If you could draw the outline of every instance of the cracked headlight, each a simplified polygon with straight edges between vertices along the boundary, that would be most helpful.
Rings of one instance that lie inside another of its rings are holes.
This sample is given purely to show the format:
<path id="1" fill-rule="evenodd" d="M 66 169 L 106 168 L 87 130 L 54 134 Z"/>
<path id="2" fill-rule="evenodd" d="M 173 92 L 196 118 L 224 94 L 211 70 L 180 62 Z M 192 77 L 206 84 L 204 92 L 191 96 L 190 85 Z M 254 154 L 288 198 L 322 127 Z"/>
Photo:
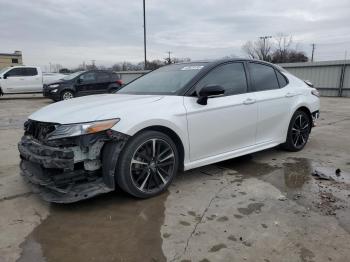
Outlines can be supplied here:
<path id="1" fill-rule="evenodd" d="M 59 84 L 53 84 L 48 86 L 50 87 L 48 88 L 54 88 L 59 87 Z"/>
<path id="2" fill-rule="evenodd" d="M 48 135 L 48 140 L 58 139 L 62 138 L 78 136 L 87 134 L 91 134 L 107 130 L 111 128 L 121 120 L 119 119 L 109 119 L 111 120 L 106 120 L 98 121 L 83 123 L 71 124 L 59 125 L 53 132 Z"/>

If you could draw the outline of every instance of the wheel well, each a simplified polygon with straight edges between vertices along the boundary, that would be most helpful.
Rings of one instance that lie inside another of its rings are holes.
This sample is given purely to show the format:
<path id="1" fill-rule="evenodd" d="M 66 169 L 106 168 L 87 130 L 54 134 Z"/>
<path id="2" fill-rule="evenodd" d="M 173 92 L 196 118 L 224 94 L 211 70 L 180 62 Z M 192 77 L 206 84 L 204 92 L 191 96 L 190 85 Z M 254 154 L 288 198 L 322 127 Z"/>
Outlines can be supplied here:
<path id="1" fill-rule="evenodd" d="M 66 88 L 62 90 L 61 89 L 60 94 L 61 94 L 66 91 L 69 91 L 73 93 L 74 95 L 75 93 L 75 91 L 71 89 L 67 88 Z"/>
<path id="2" fill-rule="evenodd" d="M 177 148 L 179 153 L 180 163 L 179 167 L 183 172 L 184 168 L 184 147 L 182 142 L 180 138 L 174 131 L 167 127 L 161 126 L 151 126 L 149 127 L 148 127 L 139 131 L 151 130 L 161 132 L 169 136 L 174 142 Z"/>
<path id="3" fill-rule="evenodd" d="M 299 108 L 295 111 L 302 111 L 306 113 L 308 116 L 311 124 L 313 121 L 312 116 L 312 115 L 310 111 L 307 107 L 303 106 Z M 311 125 L 312 128 L 312 124 Z M 310 129 L 311 131 L 311 128 Z"/>

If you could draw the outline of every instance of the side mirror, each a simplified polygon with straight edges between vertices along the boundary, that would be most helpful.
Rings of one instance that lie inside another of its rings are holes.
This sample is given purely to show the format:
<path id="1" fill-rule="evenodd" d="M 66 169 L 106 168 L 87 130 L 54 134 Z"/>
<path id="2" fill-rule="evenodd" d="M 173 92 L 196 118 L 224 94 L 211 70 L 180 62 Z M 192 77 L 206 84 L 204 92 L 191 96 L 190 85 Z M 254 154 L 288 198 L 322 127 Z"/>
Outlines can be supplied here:
<path id="1" fill-rule="evenodd" d="M 77 79 L 77 83 L 80 84 L 83 82 L 81 78 L 80 77 Z"/>
<path id="2" fill-rule="evenodd" d="M 208 96 L 209 97 L 211 97 L 223 95 L 225 93 L 225 89 L 222 86 L 218 85 L 208 85 L 206 86 L 205 86 L 201 89 L 200 90 L 198 94 L 198 98 L 197 103 L 201 105 L 207 105 Z"/>
<path id="3" fill-rule="evenodd" d="M 5 73 L 3 76 L 3 79 L 7 79 L 8 77 L 7 73 L 6 75 Z"/>

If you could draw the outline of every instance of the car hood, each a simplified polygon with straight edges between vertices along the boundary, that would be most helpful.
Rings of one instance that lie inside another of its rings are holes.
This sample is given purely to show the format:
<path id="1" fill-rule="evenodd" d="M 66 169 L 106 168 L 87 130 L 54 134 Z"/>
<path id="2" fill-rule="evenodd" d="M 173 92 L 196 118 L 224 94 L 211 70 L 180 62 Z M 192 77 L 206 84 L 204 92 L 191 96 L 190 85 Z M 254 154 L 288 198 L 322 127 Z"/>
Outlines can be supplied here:
<path id="1" fill-rule="evenodd" d="M 116 118 L 122 113 L 123 115 L 134 112 L 140 108 L 143 108 L 146 104 L 153 103 L 161 99 L 163 96 L 153 95 L 137 95 L 115 94 L 106 94 L 102 95 L 94 95 L 82 97 L 55 103 L 47 106 L 37 111 L 28 117 L 29 119 L 42 122 L 46 122 L 63 124 L 67 124 L 87 122 Z"/>
<path id="2" fill-rule="evenodd" d="M 60 79 L 58 80 L 54 80 L 54 81 L 47 84 L 47 86 L 53 85 L 56 84 L 62 85 L 63 84 L 69 83 L 72 81 L 70 80 L 66 80 Z"/>

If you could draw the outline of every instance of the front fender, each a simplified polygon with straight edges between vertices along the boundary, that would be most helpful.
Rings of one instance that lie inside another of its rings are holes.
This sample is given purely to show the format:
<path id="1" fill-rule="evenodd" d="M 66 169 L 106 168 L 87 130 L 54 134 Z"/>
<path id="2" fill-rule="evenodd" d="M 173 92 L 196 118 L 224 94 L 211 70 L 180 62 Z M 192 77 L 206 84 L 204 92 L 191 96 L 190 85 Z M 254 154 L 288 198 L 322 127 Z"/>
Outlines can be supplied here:
<path id="1" fill-rule="evenodd" d="M 135 122 L 134 124 L 128 123 L 121 121 L 115 125 L 112 129 L 113 130 L 127 135 L 132 136 L 146 128 L 156 127 L 163 127 L 173 130 L 180 139 L 183 145 L 185 157 L 185 162 L 188 161 L 189 149 L 188 134 L 183 130 L 187 130 L 187 122 L 185 118 L 178 118 L 177 121 L 170 121 L 166 119 L 150 119 L 140 122 Z"/>

